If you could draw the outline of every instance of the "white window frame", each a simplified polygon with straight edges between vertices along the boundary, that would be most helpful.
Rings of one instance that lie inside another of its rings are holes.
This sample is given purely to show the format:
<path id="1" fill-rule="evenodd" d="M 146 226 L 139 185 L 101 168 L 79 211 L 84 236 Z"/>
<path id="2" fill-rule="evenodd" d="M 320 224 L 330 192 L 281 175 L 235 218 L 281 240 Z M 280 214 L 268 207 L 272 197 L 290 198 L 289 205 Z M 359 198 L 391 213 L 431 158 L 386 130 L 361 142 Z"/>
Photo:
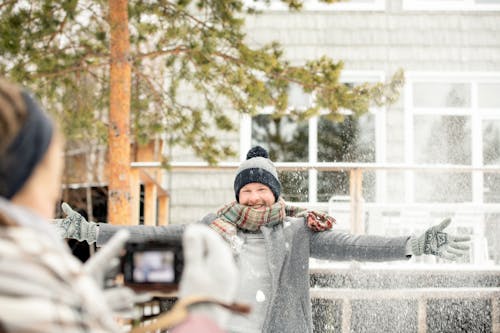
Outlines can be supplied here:
<path id="1" fill-rule="evenodd" d="M 461 0 L 451 1 L 429 0 L 424 1 L 410 0 L 403 0 L 403 10 L 412 11 L 500 11 L 500 4 L 479 4 L 474 0 Z"/>
<path id="2" fill-rule="evenodd" d="M 383 107 L 373 107 L 368 111 L 375 115 L 375 162 L 383 164 L 386 160 L 386 109 Z M 386 74 L 382 71 L 349 71 L 345 70 L 341 72 L 340 82 L 366 82 L 371 83 L 384 82 Z M 247 152 L 251 147 L 251 115 L 245 114 L 240 117 L 240 161 L 245 161 Z M 307 163 L 317 163 L 317 134 L 318 115 L 309 119 L 309 139 L 308 144 L 309 154 Z M 313 169 L 309 169 L 309 182 L 308 187 L 309 195 L 307 204 L 317 205 L 317 170 Z M 381 199 L 385 192 L 386 183 L 385 172 L 381 171 L 377 173 L 376 189 L 377 201 Z M 273 107 L 265 107 L 258 114 L 269 114 L 273 112 Z M 321 114 L 328 114 L 327 109 L 319 113 Z"/>
<path id="3" fill-rule="evenodd" d="M 345 1 L 331 4 L 325 3 L 318 0 L 303 0 L 302 11 L 384 11 L 386 8 L 385 0 L 374 0 L 370 3 L 349 3 L 349 1 Z M 267 4 L 263 1 L 254 2 L 253 0 L 245 0 L 245 7 L 256 8 L 254 9 L 267 12 L 270 11 L 289 11 L 289 7 L 286 4 L 279 0 L 270 0 L 270 4 Z"/>
<path id="4" fill-rule="evenodd" d="M 465 115 L 470 116 L 471 124 L 471 145 L 472 149 L 471 164 L 472 167 L 483 167 L 483 155 L 482 126 L 483 120 L 500 120 L 500 112 L 496 109 L 479 108 L 477 97 L 478 91 L 478 85 L 482 83 L 500 83 L 500 72 L 452 72 L 448 73 L 438 72 L 414 72 L 410 71 L 405 73 L 404 104 L 405 115 L 404 126 L 405 164 L 410 165 L 414 165 L 414 115 L 421 115 L 429 114 L 438 115 Z M 471 99 L 469 108 L 418 108 L 413 106 L 413 84 L 419 82 L 466 83 L 470 85 Z M 472 176 L 472 203 L 483 203 L 483 194 L 484 188 L 482 172 L 474 172 Z M 405 175 L 405 203 L 414 203 L 414 196 L 415 184 L 413 171 L 407 171 Z"/>

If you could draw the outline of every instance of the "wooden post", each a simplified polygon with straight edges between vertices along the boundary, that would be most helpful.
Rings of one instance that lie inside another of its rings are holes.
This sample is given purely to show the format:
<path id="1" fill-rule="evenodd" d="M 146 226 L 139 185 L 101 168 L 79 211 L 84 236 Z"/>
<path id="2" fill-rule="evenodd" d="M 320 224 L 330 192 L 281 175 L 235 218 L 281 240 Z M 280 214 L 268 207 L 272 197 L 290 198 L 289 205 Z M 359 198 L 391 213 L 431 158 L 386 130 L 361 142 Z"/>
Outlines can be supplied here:
<path id="1" fill-rule="evenodd" d="M 167 195 L 159 195 L 158 200 L 158 225 L 167 225 L 169 224 L 169 220 L 168 216 L 169 212 L 168 213 L 169 201 L 169 196 Z"/>
<path id="2" fill-rule="evenodd" d="M 141 183 L 144 185 L 144 225 L 164 225 L 168 224 L 168 217 L 169 195 L 167 191 L 162 187 L 163 182 L 164 172 L 158 167 L 152 168 L 136 169 L 139 175 Z M 151 141 L 149 144 L 136 147 L 135 154 L 135 161 L 154 161 L 159 160 L 160 156 L 161 146 L 157 141 Z M 138 210 L 139 204 L 138 200 L 135 204 Z"/>
<path id="3" fill-rule="evenodd" d="M 152 182 L 144 183 L 145 192 L 144 199 L 144 225 L 156 225 L 157 203 L 157 188 L 156 184 Z"/>
<path id="4" fill-rule="evenodd" d="M 131 225 L 138 225 L 140 218 L 140 169 L 132 169 L 131 172 L 131 211 L 132 209 L 131 218 Z"/>
<path id="5" fill-rule="evenodd" d="M 141 170 L 141 179 L 144 186 L 144 211 L 144 225 L 157 225 L 157 208 L 158 186 L 158 177 L 161 172 L 156 169 Z M 150 141 L 147 145 L 142 145 L 137 148 L 136 160 L 140 161 L 150 161 L 158 159 L 159 152 L 154 141 Z"/>
<path id="6" fill-rule="evenodd" d="M 343 299 L 342 300 L 342 321 L 341 326 L 342 324 L 341 331 L 343 333 L 350 333 L 351 331 L 351 326 L 352 308 L 351 301 L 349 298 L 345 298 Z"/>
<path id="7" fill-rule="evenodd" d="M 351 209 L 351 232 L 354 234 L 364 234 L 365 230 L 363 222 L 362 209 L 363 200 L 362 195 L 362 180 L 363 178 L 362 169 L 352 169 L 350 172 L 350 187 Z"/>
<path id="8" fill-rule="evenodd" d="M 492 328 L 492 332 L 495 333 L 500 333 L 500 298 L 498 297 L 493 296 L 491 299 L 492 308 L 491 312 Z"/>
<path id="9" fill-rule="evenodd" d="M 422 297 L 420 297 L 419 299 L 418 297 L 417 322 L 418 328 L 417 332 L 420 333 L 426 333 L 427 329 L 427 324 L 426 320 L 427 316 L 426 305 L 426 299 Z"/>

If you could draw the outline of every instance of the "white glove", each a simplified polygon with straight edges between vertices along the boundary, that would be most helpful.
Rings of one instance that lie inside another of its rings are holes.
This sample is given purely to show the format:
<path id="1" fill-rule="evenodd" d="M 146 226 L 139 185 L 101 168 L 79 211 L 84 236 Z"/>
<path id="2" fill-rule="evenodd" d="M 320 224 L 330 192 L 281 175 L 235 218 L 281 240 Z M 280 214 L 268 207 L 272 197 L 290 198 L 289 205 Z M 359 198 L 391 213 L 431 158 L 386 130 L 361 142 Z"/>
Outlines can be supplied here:
<path id="1" fill-rule="evenodd" d="M 136 293 L 131 289 L 127 287 L 122 286 L 105 289 L 103 292 L 105 297 L 106 302 L 112 310 L 115 315 L 124 319 L 136 319 L 142 317 L 142 312 L 139 307 L 134 306 L 138 303 L 143 303 L 148 301 L 152 298 L 150 294 L 145 293 L 141 294 Z"/>
<path id="2" fill-rule="evenodd" d="M 103 246 L 90 258 L 84 263 L 84 270 L 95 279 L 99 286 L 103 287 L 105 278 L 107 273 L 118 267 L 120 254 L 123 249 L 126 242 L 130 236 L 130 231 L 123 229 L 121 229 L 113 235 L 111 239 Z"/>
<path id="3" fill-rule="evenodd" d="M 116 269 L 119 265 L 119 256 L 126 242 L 130 236 L 129 231 L 123 229 L 115 233 L 111 239 L 102 247 L 88 260 L 84 263 L 84 270 L 95 279 L 99 286 L 103 289 L 106 275 L 110 272 Z M 106 302 L 114 313 L 121 318 L 130 319 L 134 319 L 141 316 L 141 312 L 135 306 L 136 303 L 143 303 L 152 298 L 147 294 L 137 294 L 131 288 L 121 286 L 119 287 L 114 287 L 103 290 Z"/>
<path id="4" fill-rule="evenodd" d="M 237 279 L 238 273 L 231 249 L 218 233 L 204 225 L 196 224 L 192 224 L 187 226 L 183 236 L 183 246 L 185 265 L 180 283 L 179 298 L 190 296 L 203 296 L 213 298 L 225 303 L 231 303 L 234 301 L 237 285 Z M 229 311 L 216 304 L 198 304 L 190 307 L 190 314 L 202 314 L 213 319 L 220 327 L 224 327 L 229 317 Z"/>

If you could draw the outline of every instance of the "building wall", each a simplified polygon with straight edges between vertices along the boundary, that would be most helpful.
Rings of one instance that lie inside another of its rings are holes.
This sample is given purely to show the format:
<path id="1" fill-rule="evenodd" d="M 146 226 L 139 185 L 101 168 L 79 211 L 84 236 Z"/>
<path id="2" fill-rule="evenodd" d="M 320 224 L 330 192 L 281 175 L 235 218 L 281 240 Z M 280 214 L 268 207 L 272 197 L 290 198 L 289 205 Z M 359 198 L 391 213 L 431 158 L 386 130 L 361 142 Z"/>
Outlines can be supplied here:
<path id="1" fill-rule="evenodd" d="M 340 11 L 326 10 L 318 11 L 304 10 L 298 13 L 291 13 L 287 11 L 267 11 L 255 16 L 248 16 L 246 20 L 247 40 L 257 46 L 273 41 L 279 41 L 283 46 L 287 58 L 295 65 L 325 55 L 344 62 L 346 71 L 382 71 L 388 79 L 399 67 L 410 72 L 434 72 L 446 75 L 448 73 L 500 72 L 500 11 L 446 11 L 415 11 L 403 10 L 403 0 L 385 1 L 385 9 L 373 11 Z M 168 189 L 171 195 L 170 223 L 186 223 L 198 220 L 207 213 L 215 211 L 218 207 L 234 198 L 232 187 L 234 171 L 174 172 L 168 175 Z M 405 94 L 402 90 L 400 100 L 386 109 L 386 123 L 385 146 L 390 147 L 385 156 L 385 162 L 402 164 L 405 160 L 404 105 Z M 173 152 L 173 161 L 196 160 L 189 152 L 179 150 Z M 236 151 L 240 146 L 239 132 L 222 139 L 230 143 Z M 239 161 L 239 156 L 232 160 Z"/>

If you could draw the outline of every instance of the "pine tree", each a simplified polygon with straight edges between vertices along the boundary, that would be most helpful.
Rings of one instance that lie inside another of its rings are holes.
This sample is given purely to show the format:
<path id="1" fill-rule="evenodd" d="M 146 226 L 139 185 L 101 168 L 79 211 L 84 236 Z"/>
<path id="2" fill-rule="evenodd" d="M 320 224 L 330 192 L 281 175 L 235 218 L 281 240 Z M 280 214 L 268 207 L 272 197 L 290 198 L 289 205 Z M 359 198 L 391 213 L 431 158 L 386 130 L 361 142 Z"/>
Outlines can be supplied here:
<path id="1" fill-rule="evenodd" d="M 123 15 L 117 20 L 128 20 L 128 24 L 115 22 L 115 4 L 126 4 L 126 0 L 37 0 L 27 1 L 5 0 L 0 4 L 0 74 L 30 87 L 43 101 L 44 105 L 60 119 L 71 149 L 112 141 L 117 130 L 128 137 L 127 131 L 120 126 L 128 126 L 129 116 L 124 105 L 122 111 L 116 111 L 116 99 L 128 96 L 116 97 L 114 91 L 113 67 L 117 60 L 113 52 L 112 35 L 116 24 L 125 24 L 129 29 L 127 58 L 121 60 L 131 70 L 130 85 L 125 73 L 121 88 L 130 90 L 130 131 L 132 138 L 121 138 L 122 142 L 144 143 L 162 134 L 172 146 L 190 147 L 198 156 L 212 164 L 236 153 L 218 139 L 219 133 L 237 129 L 227 110 L 254 115 L 262 106 L 273 106 L 273 117 L 277 119 L 286 114 L 293 119 L 302 120 L 317 114 L 321 108 L 328 110 L 330 119 L 342 120 L 340 109 L 350 109 L 356 114 L 366 113 L 371 103 L 386 103 L 397 98 L 397 89 L 403 80 L 400 72 L 387 84 L 370 84 L 350 86 L 338 81 L 344 63 L 325 57 L 312 60 L 301 66 L 293 66 L 284 58 L 281 46 L 276 41 L 261 47 L 251 47 L 246 43 L 243 28 L 245 15 L 255 13 L 254 9 L 245 7 L 243 0 L 136 0 L 128 2 L 128 17 Z M 288 90 L 291 83 L 299 85 L 306 93 L 313 93 L 316 97 L 315 106 L 305 110 L 290 110 L 288 103 Z M 301 0 L 282 0 L 293 10 L 300 10 Z M 119 163 L 116 159 L 123 159 L 123 155 L 110 155 L 110 164 Z M 121 125 L 117 128 L 116 115 L 123 117 Z M 109 98 L 110 89 L 114 99 Z M 113 144 L 109 142 L 111 153 Z"/>

